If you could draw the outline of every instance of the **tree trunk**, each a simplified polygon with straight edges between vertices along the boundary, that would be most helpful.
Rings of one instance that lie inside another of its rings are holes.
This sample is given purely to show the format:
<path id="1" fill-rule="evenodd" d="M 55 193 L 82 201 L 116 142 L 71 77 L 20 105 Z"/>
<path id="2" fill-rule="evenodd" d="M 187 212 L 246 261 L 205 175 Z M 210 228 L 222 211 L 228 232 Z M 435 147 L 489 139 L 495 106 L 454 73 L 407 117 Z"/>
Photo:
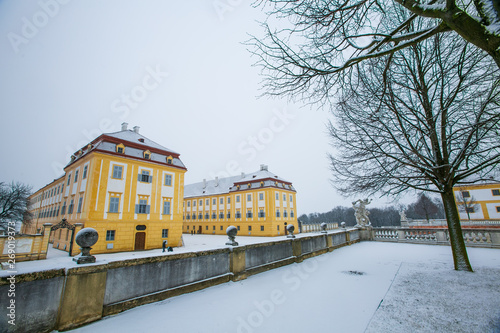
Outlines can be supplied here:
<path id="1" fill-rule="evenodd" d="M 456 207 L 452 187 L 441 194 L 441 195 L 445 211 L 448 228 L 454 263 L 455 270 L 464 271 L 473 271 L 469 261 L 462 232 L 458 211 Z"/>

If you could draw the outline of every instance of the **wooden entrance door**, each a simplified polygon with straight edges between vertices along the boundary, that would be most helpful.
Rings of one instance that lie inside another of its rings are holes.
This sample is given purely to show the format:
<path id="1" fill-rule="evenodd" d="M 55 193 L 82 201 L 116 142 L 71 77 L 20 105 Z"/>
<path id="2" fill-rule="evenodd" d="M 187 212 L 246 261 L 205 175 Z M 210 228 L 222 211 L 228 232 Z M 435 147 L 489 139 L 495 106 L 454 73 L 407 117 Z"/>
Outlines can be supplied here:
<path id="1" fill-rule="evenodd" d="M 144 250 L 145 248 L 145 243 L 146 233 L 144 232 L 137 232 L 135 236 L 135 250 Z"/>
<path id="2" fill-rule="evenodd" d="M 198 234 L 202 234 L 202 226 L 199 226 Z"/>

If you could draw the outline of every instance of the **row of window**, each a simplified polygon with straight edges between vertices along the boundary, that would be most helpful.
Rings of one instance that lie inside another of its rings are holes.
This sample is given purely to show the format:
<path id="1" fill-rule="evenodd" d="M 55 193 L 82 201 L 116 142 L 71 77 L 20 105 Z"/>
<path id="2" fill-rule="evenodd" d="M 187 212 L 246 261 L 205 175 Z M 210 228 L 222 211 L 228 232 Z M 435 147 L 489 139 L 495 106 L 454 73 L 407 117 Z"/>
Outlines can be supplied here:
<path id="1" fill-rule="evenodd" d="M 62 193 L 64 186 L 64 184 L 61 184 L 61 185 L 51 189 L 51 190 L 48 191 L 43 193 L 41 197 L 40 195 L 36 200 L 37 201 L 43 200 L 47 198 L 52 197 L 59 194 L 60 193 Z"/>
<path id="2" fill-rule="evenodd" d="M 186 228 L 187 231 L 192 230 L 192 231 L 197 232 L 198 230 L 198 232 L 202 230 L 202 226 L 192 226 L 192 228 L 191 230 L 189 225 Z M 248 231 L 252 231 L 252 226 L 250 225 L 247 226 L 248 230 Z M 265 229 L 263 225 L 260 226 L 260 231 L 265 231 Z M 216 230 L 216 226 L 214 224 L 212 227 L 212 231 L 214 231 Z M 205 228 L 206 231 L 209 231 L 209 226 L 206 225 Z M 224 226 L 220 226 L 220 231 L 222 231 L 224 230 Z M 280 226 L 278 225 L 277 224 L 277 228 L 278 232 L 280 230 Z M 241 230 L 240 226 L 237 226 L 237 230 L 239 231 Z"/>
<path id="3" fill-rule="evenodd" d="M 198 219 L 209 219 L 211 215 L 211 217 L 211 219 L 217 219 L 217 215 L 214 211 L 210 216 L 209 212 L 205 212 L 205 214 L 199 213 L 198 215 Z M 191 215 L 189 213 L 185 215 L 185 219 L 188 220 L 192 219 L 196 220 L 197 216 L 195 212 Z M 258 214 L 257 214 L 259 218 L 263 218 L 266 217 L 264 210 L 260 210 Z M 247 219 L 248 218 L 252 218 L 253 216 L 253 212 L 249 210 L 246 214 Z M 225 215 L 222 211 L 218 214 L 218 219 L 223 219 Z M 235 218 L 241 218 L 241 212 L 237 211 L 235 214 Z M 283 217 L 286 218 L 288 217 L 288 213 L 285 209 L 283 212 Z M 231 219 L 231 213 L 227 211 L 226 217 L 227 215 L 227 219 Z M 279 210 L 277 210 L 276 213 L 276 217 L 280 217 L 281 215 Z M 294 210 L 290 211 L 290 217 L 293 218 L 294 216 Z"/>
<path id="4" fill-rule="evenodd" d="M 150 212 L 150 205 L 147 204 L 147 200 L 144 199 L 140 199 L 138 204 L 135 205 L 135 213 L 138 214 L 149 214 Z M 109 205 L 108 210 L 109 213 L 119 213 L 120 199 L 119 197 L 110 197 Z M 163 215 L 170 215 L 171 213 L 171 202 L 169 201 L 164 201 L 163 204 Z"/>
<path id="5" fill-rule="evenodd" d="M 107 230 L 106 233 L 106 241 L 115 241 L 116 237 L 116 231 L 114 230 Z M 162 238 L 168 238 L 169 229 L 162 229 Z"/>
<path id="6" fill-rule="evenodd" d="M 191 201 L 191 200 L 187 201 L 187 207 L 191 207 L 191 203 L 192 201 L 192 206 L 195 207 L 197 203 L 196 199 Z M 265 200 L 265 196 L 264 193 L 258 193 L 259 197 L 259 200 Z M 241 196 L 240 195 L 236 195 L 235 199 L 237 203 L 242 201 L 241 200 Z M 252 201 L 252 194 L 247 194 L 247 202 Z M 217 201 L 217 199 L 216 198 L 212 198 L 212 205 L 216 205 Z M 219 203 L 222 204 L 224 203 L 224 198 L 222 197 L 220 198 L 219 199 Z M 205 205 L 209 205 L 210 203 L 210 199 L 205 199 Z M 293 195 L 289 195 L 289 201 L 293 203 Z M 199 199 L 199 206 L 203 206 L 203 199 Z M 287 197 L 286 194 L 283 194 L 283 201 L 287 201 Z M 227 204 L 231 203 L 231 197 L 227 197 Z M 279 200 L 279 193 L 276 193 L 276 200 Z"/>
<path id="7" fill-rule="evenodd" d="M 67 210 L 67 214 L 72 214 L 74 210 L 74 199 L 70 199 L 70 203 L 67 207 L 66 205 L 66 201 L 64 201 L 62 207 L 60 206 L 56 206 L 50 207 L 42 210 L 37 214 L 35 218 L 47 218 L 56 217 L 60 215 L 58 214 L 65 215 L 66 213 L 66 208 Z M 76 214 L 77 213 L 81 213 L 82 209 L 83 201 L 83 197 L 80 197 L 78 201 Z"/>
<path id="8" fill-rule="evenodd" d="M 83 170 L 82 179 L 86 179 L 87 177 L 88 169 L 88 165 L 85 165 Z M 74 180 L 73 182 L 75 183 L 78 181 L 79 173 L 79 169 L 77 169 L 76 171 L 75 169 Z M 69 186 L 71 182 L 72 176 L 71 178 L 71 173 L 69 173 L 68 176 L 66 184 Z"/>
<path id="9" fill-rule="evenodd" d="M 117 144 L 116 147 L 116 152 L 120 154 L 125 154 L 125 149 L 126 147 L 122 144 Z M 152 156 L 152 154 L 149 150 L 145 150 L 144 152 L 143 150 L 143 158 L 146 159 L 150 160 Z M 173 158 L 172 156 L 167 156 L 166 159 L 167 164 L 172 164 Z M 142 139 L 139 139 L 140 142 L 144 142 L 144 139 L 140 138 Z"/>
<path id="10" fill-rule="evenodd" d="M 471 191 L 461 191 L 461 193 L 464 199 L 465 198 L 469 198 L 471 197 L 470 192 Z M 500 189 L 492 189 L 491 192 L 492 190 L 492 195 L 495 196 L 500 196 Z"/>
<path id="11" fill-rule="evenodd" d="M 475 207 L 466 207 L 465 210 L 467 213 L 475 213 L 476 209 L 475 211 Z M 500 213 L 500 206 L 496 206 L 495 209 L 496 207 L 496 212 Z"/>
<path id="12" fill-rule="evenodd" d="M 153 176 L 149 174 L 151 173 L 150 172 L 146 170 L 142 170 L 142 171 L 138 176 L 138 181 L 142 182 L 151 183 L 152 183 Z M 115 165 L 114 164 L 113 169 L 112 178 L 117 179 L 123 179 L 123 166 Z M 172 186 L 172 175 L 170 174 L 165 174 L 164 181 L 164 185 L 167 186 Z"/>

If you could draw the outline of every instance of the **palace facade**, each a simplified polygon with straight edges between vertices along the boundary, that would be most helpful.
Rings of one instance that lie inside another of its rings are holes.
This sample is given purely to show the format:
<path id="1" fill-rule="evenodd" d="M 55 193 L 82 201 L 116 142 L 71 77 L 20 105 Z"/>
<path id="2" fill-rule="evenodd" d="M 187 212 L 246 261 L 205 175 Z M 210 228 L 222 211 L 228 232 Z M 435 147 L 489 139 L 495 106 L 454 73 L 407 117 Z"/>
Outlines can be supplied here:
<path id="1" fill-rule="evenodd" d="M 268 166 L 262 165 L 260 170 L 253 173 L 207 181 L 186 185 L 184 191 L 184 207 L 183 211 L 184 225 L 183 229 L 184 233 L 225 234 L 228 226 L 233 225 L 237 227 L 239 235 L 265 236 L 274 236 L 285 235 L 285 226 L 293 223 L 298 233 L 296 202 L 296 192 L 291 182 L 283 179 L 268 170 Z"/>
<path id="2" fill-rule="evenodd" d="M 472 220 L 500 220 L 500 183 L 491 183 L 487 184 L 481 184 L 462 186 L 458 186 L 454 188 L 455 199 L 461 220 L 468 220 L 469 218 Z"/>
<path id="3" fill-rule="evenodd" d="M 23 229 L 23 233 L 36 233 L 42 231 L 44 223 L 58 224 L 64 218 L 71 226 L 80 223 L 84 227 L 92 227 L 98 231 L 99 240 L 93 247 L 92 253 L 102 253 L 160 248 L 165 239 L 170 246 L 181 246 L 184 186 L 184 175 L 187 170 L 177 153 L 141 135 L 137 126 L 132 130 L 127 129 L 127 123 L 123 123 L 121 131 L 101 135 L 73 154 L 69 163 L 64 169 L 64 175 L 34 193 L 30 198 L 29 210 L 34 214 L 34 222 Z M 65 227 L 52 232 L 51 239 L 54 248 L 69 251 L 71 239 L 71 231 Z"/>

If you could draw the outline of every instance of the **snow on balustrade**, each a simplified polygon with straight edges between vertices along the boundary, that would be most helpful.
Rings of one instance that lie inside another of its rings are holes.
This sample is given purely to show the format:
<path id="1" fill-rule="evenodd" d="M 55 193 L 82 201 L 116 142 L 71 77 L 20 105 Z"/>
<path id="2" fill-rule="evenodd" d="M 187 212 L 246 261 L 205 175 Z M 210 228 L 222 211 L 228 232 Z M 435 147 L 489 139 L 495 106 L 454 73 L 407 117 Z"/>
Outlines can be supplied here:
<path id="1" fill-rule="evenodd" d="M 467 245 L 471 244 L 491 244 L 492 242 L 490 233 L 486 231 L 477 232 L 471 231 L 463 231 L 464 242 L 465 241 Z M 449 236 L 447 233 L 447 240 L 449 240 Z"/>
<path id="2" fill-rule="evenodd" d="M 447 228 L 409 228 L 387 227 L 381 228 L 373 228 L 373 240 L 380 241 L 416 243 L 435 244 L 444 245 L 449 244 L 449 232 Z M 466 246 L 477 247 L 485 247 L 500 248 L 500 228 L 491 228 L 487 229 L 483 227 L 474 228 L 468 227 L 470 228 L 463 228 L 462 231 Z"/>
<path id="3" fill-rule="evenodd" d="M 419 231 L 405 231 L 405 239 L 409 240 L 420 241 L 424 241 L 436 242 L 437 240 L 436 232 L 430 231 L 423 231 L 417 230 Z"/>
<path id="4" fill-rule="evenodd" d="M 375 233 L 375 238 L 382 239 L 393 239 L 397 240 L 398 239 L 398 235 L 397 231 L 391 230 L 376 230 Z"/>

